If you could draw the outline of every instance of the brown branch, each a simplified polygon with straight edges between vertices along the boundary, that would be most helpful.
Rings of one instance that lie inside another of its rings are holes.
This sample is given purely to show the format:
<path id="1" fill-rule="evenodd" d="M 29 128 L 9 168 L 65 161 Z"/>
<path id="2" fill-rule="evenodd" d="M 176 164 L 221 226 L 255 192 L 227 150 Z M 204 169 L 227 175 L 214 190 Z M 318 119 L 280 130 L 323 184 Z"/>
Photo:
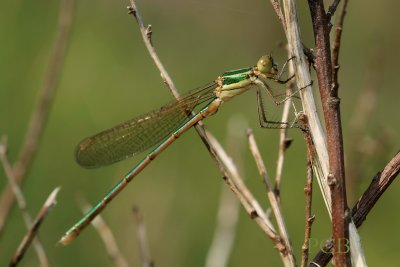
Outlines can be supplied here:
<path id="1" fill-rule="evenodd" d="M 133 211 L 134 218 L 137 225 L 137 238 L 139 247 L 141 262 L 140 266 L 145 267 L 153 267 L 155 266 L 154 262 L 151 258 L 147 235 L 146 231 L 146 227 L 144 221 L 144 217 L 142 213 L 140 212 L 139 208 L 135 206 L 132 211 Z"/>
<path id="2" fill-rule="evenodd" d="M 400 152 L 398 152 L 390 161 L 381 172 L 379 172 L 373 177 L 371 182 L 369 186 L 365 191 L 352 210 L 352 217 L 355 224 L 358 229 L 361 226 L 369 213 L 383 194 L 399 174 L 400 172 Z M 324 246 L 322 250 L 317 253 L 312 262 L 318 264 L 309 266 L 326 266 L 332 258 L 331 250 L 333 250 L 329 240 Z"/>
<path id="3" fill-rule="evenodd" d="M 329 6 L 327 14 L 327 21 L 330 23 L 332 17 L 336 11 L 337 8 L 340 2 L 340 0 L 334 0 L 332 4 Z"/>
<path id="4" fill-rule="evenodd" d="M 382 171 L 377 173 L 374 177 L 370 185 L 353 208 L 352 211 L 354 221 L 357 227 L 361 226 L 366 217 L 371 209 L 394 180 L 400 172 L 400 152 L 398 152 L 385 167 Z"/>
<path id="5" fill-rule="evenodd" d="M 49 61 L 49 65 L 44 83 L 37 101 L 35 109 L 30 120 L 29 127 L 26 134 L 24 144 L 20 151 L 18 159 L 13 166 L 13 170 L 16 184 L 21 184 L 28 172 L 38 148 L 44 127 L 48 116 L 58 83 L 60 78 L 68 43 L 73 14 L 74 0 L 64 0 L 61 2 L 57 33 L 53 48 L 53 51 Z M 10 186 L 6 186 L 2 193 L 0 200 L 0 233 L 4 227 L 9 212 L 13 204 L 15 199 Z"/>
<path id="6" fill-rule="evenodd" d="M 111 230 L 107 224 L 99 214 L 91 223 L 99 235 L 102 240 L 108 254 L 111 259 L 117 267 L 130 267 L 127 261 L 124 257 L 119 248 L 117 244 L 114 236 Z M 83 198 L 79 200 L 80 208 L 85 215 L 93 207 Z"/>
<path id="7" fill-rule="evenodd" d="M 335 38 L 333 43 L 332 52 L 332 57 L 333 77 L 333 89 L 334 91 L 338 91 L 339 86 L 338 81 L 339 59 L 339 55 L 341 40 L 343 27 L 344 19 L 346 13 L 346 9 L 348 2 L 348 0 L 344 0 L 344 1 L 341 12 L 339 16 L 339 21 L 337 27 L 336 25 Z"/>
<path id="8" fill-rule="evenodd" d="M 163 80 L 168 87 L 175 98 L 179 98 L 179 94 L 177 89 L 168 73 L 164 67 L 156 52 L 151 39 L 152 35 L 151 25 L 145 25 L 134 0 L 130 0 L 130 6 L 128 6 L 128 13 L 133 15 L 137 22 L 142 36 L 143 41 L 150 55 L 158 69 Z"/>
<path id="9" fill-rule="evenodd" d="M 344 248 L 349 238 L 349 219 L 345 212 L 348 210 L 347 203 L 345 183 L 344 158 L 342 133 L 340 111 L 340 101 L 338 97 L 338 91 L 333 86 L 333 73 L 330 47 L 328 18 L 325 12 L 324 5 L 322 0 L 308 0 L 312 19 L 316 48 L 316 55 L 315 64 L 326 128 L 327 138 L 327 144 L 329 160 L 329 173 L 327 177 L 331 192 L 332 208 L 332 234 L 335 248 L 334 252 L 335 264 L 340 267 L 345 266 L 350 266 L 350 254 L 348 250 L 340 252 L 340 248 Z"/>
<path id="10" fill-rule="evenodd" d="M 299 120 L 302 125 L 303 134 L 307 148 L 307 180 L 306 185 L 304 189 L 306 197 L 306 202 L 305 225 L 305 232 L 304 241 L 302 247 L 302 257 L 301 266 L 304 267 L 307 265 L 309 254 L 309 243 L 311 235 L 311 230 L 315 217 L 311 212 L 312 204 L 312 194 L 313 172 L 313 164 L 315 161 L 313 157 L 315 149 L 313 143 L 311 135 L 309 131 L 308 124 L 307 116 L 303 114 L 299 116 Z"/>
<path id="11" fill-rule="evenodd" d="M 33 222 L 30 227 L 27 233 L 22 240 L 18 248 L 9 265 L 11 267 L 17 266 L 22 259 L 29 246 L 36 236 L 43 221 L 47 215 L 52 209 L 56 204 L 56 198 L 59 191 L 61 187 L 56 187 L 51 193 L 40 210 L 38 214 Z"/>

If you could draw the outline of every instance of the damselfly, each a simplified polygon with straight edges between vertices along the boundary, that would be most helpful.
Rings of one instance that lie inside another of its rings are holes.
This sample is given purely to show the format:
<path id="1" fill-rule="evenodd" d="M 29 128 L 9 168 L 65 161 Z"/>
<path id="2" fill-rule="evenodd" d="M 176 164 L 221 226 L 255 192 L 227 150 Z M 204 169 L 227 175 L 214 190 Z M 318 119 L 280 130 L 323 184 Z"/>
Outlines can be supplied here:
<path id="1" fill-rule="evenodd" d="M 265 90 L 277 105 L 291 96 L 278 101 L 280 96 L 274 93 L 267 83 L 269 80 L 280 83 L 286 83 L 290 78 L 286 80 L 280 80 L 281 72 L 279 75 L 277 66 L 269 54 L 260 58 L 256 66 L 252 67 L 225 72 L 214 81 L 206 86 L 193 90 L 157 110 L 147 113 L 82 140 L 79 144 L 76 151 L 76 159 L 81 166 L 89 168 L 97 167 L 113 163 L 127 158 L 155 146 L 153 150 L 120 181 L 102 200 L 68 231 L 64 235 L 59 242 L 66 245 L 76 238 L 79 234 L 106 206 L 125 186 L 168 146 L 199 121 L 216 113 L 222 103 L 226 102 L 252 88 L 257 90 L 257 95 L 259 111 L 259 119 L 261 127 L 272 128 L 282 128 L 294 126 L 293 124 L 267 120 L 260 91 Z M 198 112 L 194 112 L 199 105 L 203 105 Z"/>

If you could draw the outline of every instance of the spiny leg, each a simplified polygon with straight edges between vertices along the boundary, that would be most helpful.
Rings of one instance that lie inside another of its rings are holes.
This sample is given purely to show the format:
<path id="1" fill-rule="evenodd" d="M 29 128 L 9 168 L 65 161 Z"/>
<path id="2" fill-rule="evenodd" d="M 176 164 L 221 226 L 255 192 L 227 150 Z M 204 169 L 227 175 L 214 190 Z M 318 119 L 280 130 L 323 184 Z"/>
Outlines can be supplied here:
<path id="1" fill-rule="evenodd" d="M 276 81 L 280 83 L 286 83 L 294 77 L 294 75 L 293 75 L 286 80 L 281 81 L 280 78 L 282 75 L 286 67 L 290 60 L 294 59 L 296 57 L 294 56 L 293 56 L 286 60 L 286 61 L 282 67 L 280 73 L 279 72 L 276 76 Z"/>
<path id="2" fill-rule="evenodd" d="M 275 94 L 266 82 L 260 80 L 255 82 L 255 83 L 259 85 L 264 89 L 265 89 L 276 105 L 280 105 L 285 102 L 289 99 L 296 95 L 299 91 L 311 85 L 312 83 L 312 81 L 307 85 L 303 87 L 296 90 L 290 94 L 288 95 L 282 100 L 277 101 L 278 98 L 284 94 Z M 287 83 L 289 80 L 286 81 L 286 82 Z M 293 75 L 291 78 L 294 77 Z M 275 81 L 274 79 L 271 80 Z"/>
<path id="3" fill-rule="evenodd" d="M 266 114 L 266 112 L 264 106 L 263 100 L 260 89 L 258 89 L 257 92 L 257 99 L 258 113 L 260 126 L 263 128 L 289 128 L 293 127 L 294 123 L 288 124 L 290 123 L 277 121 L 268 120 Z"/>

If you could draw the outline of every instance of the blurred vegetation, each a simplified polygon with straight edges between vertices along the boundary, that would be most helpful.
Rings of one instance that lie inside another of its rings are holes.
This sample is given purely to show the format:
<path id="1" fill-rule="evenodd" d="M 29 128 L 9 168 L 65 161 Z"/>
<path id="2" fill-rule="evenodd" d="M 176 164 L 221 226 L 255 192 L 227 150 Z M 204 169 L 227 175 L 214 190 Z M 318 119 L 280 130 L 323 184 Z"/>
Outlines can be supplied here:
<path id="1" fill-rule="evenodd" d="M 77 1 L 71 39 L 62 76 L 40 147 L 23 187 L 31 214 L 35 215 L 54 186 L 62 186 L 56 207 L 46 220 L 39 233 L 52 266 L 111 266 L 110 261 L 96 232 L 90 227 L 73 243 L 66 247 L 56 246 L 57 239 L 82 215 L 76 201 L 79 195 L 83 195 L 95 204 L 142 156 L 136 157 L 114 165 L 94 170 L 84 170 L 75 163 L 73 153 L 76 145 L 82 138 L 161 105 L 172 99 L 143 44 L 135 20 L 125 11 L 129 1 L 99 1 Z M 216 167 L 194 131 L 190 131 L 163 154 L 132 183 L 102 214 L 111 226 L 122 251 L 132 266 L 138 266 L 139 258 L 131 207 L 139 205 L 145 216 L 151 251 L 157 266 L 203 266 L 213 233 L 220 188 L 225 186 Z M 137 2 L 145 22 L 153 25 L 153 41 L 160 57 L 181 92 L 205 84 L 226 70 L 254 65 L 259 56 L 271 51 L 280 65 L 285 61 L 285 53 L 277 44 L 285 41 L 284 34 L 268 1 L 150 0 Z M 340 58 L 340 90 L 345 148 L 354 149 L 354 141 L 366 136 L 370 138 L 362 144 L 362 149 L 375 139 L 379 147 L 362 160 L 347 161 L 348 166 L 354 164 L 360 168 L 354 190 L 353 204 L 376 174 L 400 147 L 398 113 L 400 94 L 397 77 L 400 41 L 398 18 L 399 2 L 385 0 L 369 2 L 366 9 L 364 3 L 350 1 L 344 27 Z M 59 3 L 55 1 L 16 1 L 3 1 L 0 16 L 0 133 L 8 135 L 10 160 L 16 160 L 39 91 L 44 80 L 56 30 Z M 377 204 L 359 231 L 370 266 L 398 266 L 398 256 L 393 251 L 398 245 L 400 218 L 400 201 L 397 191 L 400 184 L 396 181 Z M 300 259 L 304 222 L 305 147 L 299 130 L 290 130 L 290 134 L 295 140 L 286 157 L 282 190 L 282 205 L 296 255 Z M 207 127 L 226 145 L 228 122 L 232 116 L 242 115 L 254 130 L 270 173 L 274 174 L 279 131 L 258 129 L 255 92 L 249 92 L 225 106 L 213 117 L 206 121 Z M 242 210 L 236 240 L 229 266 L 281 266 L 280 259 L 271 242 Z M 19 210 L 14 206 L 0 240 L 0 266 L 6 265 L 26 231 Z M 370 75 L 382 77 L 376 88 L 376 107 L 368 117 L 366 125 L 354 139 L 350 123 L 357 110 L 356 101 L 368 85 Z M 316 244 L 329 237 L 331 231 L 323 203 L 315 186 L 313 213 L 317 214 L 312 235 L 315 242 L 310 255 L 319 249 Z M 246 148 L 243 153 L 243 172 L 249 186 L 261 202 L 268 207 L 255 164 Z M 308 6 L 300 0 L 298 10 L 304 44 L 312 48 L 313 42 Z M 38 262 L 34 251 L 31 247 L 20 266 L 35 266 Z M 0 171 L 0 189 L 6 185 L 5 174 Z M 235 130 L 245 138 L 244 127 Z M 346 156 L 354 152 L 346 150 Z"/>

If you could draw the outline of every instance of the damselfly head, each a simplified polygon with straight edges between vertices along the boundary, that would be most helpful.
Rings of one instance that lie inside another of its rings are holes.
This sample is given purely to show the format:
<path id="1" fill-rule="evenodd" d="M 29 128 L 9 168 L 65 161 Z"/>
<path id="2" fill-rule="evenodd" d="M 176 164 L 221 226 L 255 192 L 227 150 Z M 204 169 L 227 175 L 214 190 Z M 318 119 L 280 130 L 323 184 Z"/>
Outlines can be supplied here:
<path id="1" fill-rule="evenodd" d="M 272 56 L 268 55 L 264 55 L 258 60 L 257 64 L 257 68 L 260 72 L 268 77 L 270 77 L 276 75 L 278 72 L 277 66 L 274 62 Z"/>

